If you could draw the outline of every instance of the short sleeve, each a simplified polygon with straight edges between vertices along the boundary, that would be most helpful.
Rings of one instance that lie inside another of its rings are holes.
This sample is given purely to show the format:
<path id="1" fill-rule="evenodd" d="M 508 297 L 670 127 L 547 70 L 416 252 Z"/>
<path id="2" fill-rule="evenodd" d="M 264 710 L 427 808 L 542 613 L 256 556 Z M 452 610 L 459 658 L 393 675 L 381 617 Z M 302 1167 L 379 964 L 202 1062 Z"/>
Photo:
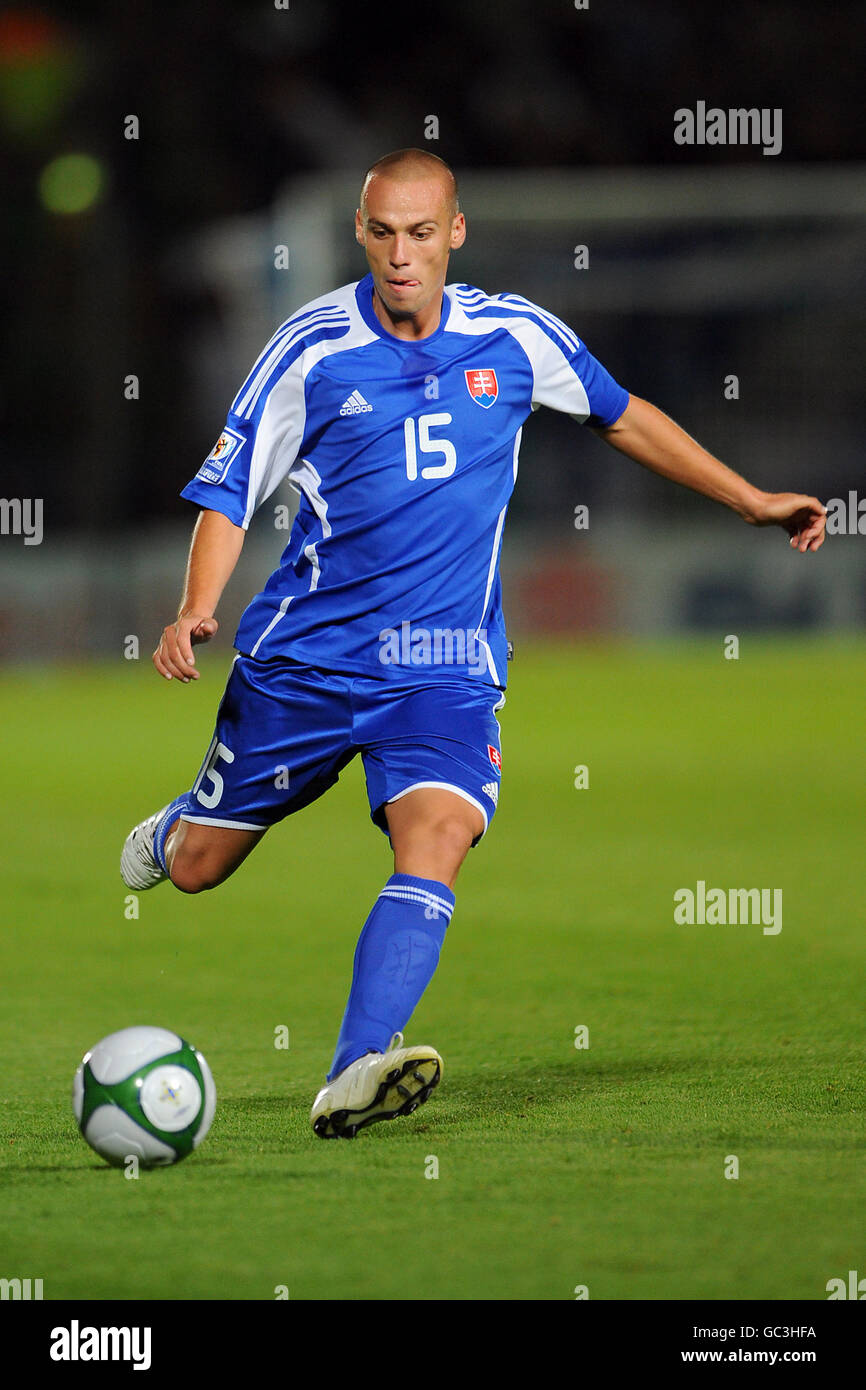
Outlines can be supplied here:
<path id="1" fill-rule="evenodd" d="M 580 379 L 586 395 L 590 411 L 584 422 L 595 428 L 605 428 L 615 423 L 628 407 L 629 394 L 600 362 L 581 343 L 577 353 L 569 360 L 569 369 Z"/>
<path id="2" fill-rule="evenodd" d="M 246 529 L 256 511 L 286 477 L 298 457 L 306 422 L 304 379 L 299 354 L 289 363 L 282 360 L 244 413 L 236 399 L 218 440 L 192 480 L 181 492 L 181 496 L 201 507 L 221 512 L 237 525 Z"/>
<path id="3" fill-rule="evenodd" d="M 497 301 L 520 314 L 511 330 L 522 343 L 531 363 L 533 374 L 532 409 L 544 406 L 571 415 L 574 419 L 602 429 L 616 422 L 628 406 L 629 394 L 591 353 L 570 327 L 548 311 L 515 294 L 497 295 Z"/>
<path id="4" fill-rule="evenodd" d="M 251 464 L 255 435 L 250 422 L 242 422 L 230 414 L 224 428 L 211 451 L 202 463 L 196 475 L 181 492 L 181 496 L 203 508 L 221 512 L 238 526 L 246 526 Z"/>
<path id="5" fill-rule="evenodd" d="M 533 361 L 534 377 L 533 408 L 542 405 L 570 415 L 578 421 L 597 428 L 605 428 L 618 420 L 628 406 L 629 394 L 579 340 L 575 348 L 565 343 L 557 344 L 547 339 L 540 347 Z"/>

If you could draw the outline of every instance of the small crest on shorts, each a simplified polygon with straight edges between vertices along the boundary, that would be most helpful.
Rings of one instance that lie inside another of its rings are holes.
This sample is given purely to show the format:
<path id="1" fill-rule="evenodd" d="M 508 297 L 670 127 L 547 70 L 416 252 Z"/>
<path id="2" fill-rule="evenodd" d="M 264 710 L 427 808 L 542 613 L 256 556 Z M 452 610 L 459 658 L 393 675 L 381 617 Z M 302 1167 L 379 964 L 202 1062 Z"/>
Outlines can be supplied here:
<path id="1" fill-rule="evenodd" d="M 243 435 L 227 427 L 222 432 L 212 450 L 201 466 L 196 476 L 199 480 L 212 484 L 220 484 L 225 478 L 232 459 L 245 442 Z"/>
<path id="2" fill-rule="evenodd" d="M 491 369 L 472 369 L 465 371 L 465 378 L 469 394 L 475 402 L 485 408 L 490 408 L 496 401 L 498 394 L 498 384 L 495 371 Z"/>
<path id="3" fill-rule="evenodd" d="M 501 755 L 499 751 L 495 746 L 488 744 L 487 749 L 489 758 L 492 765 L 496 768 L 501 771 Z"/>

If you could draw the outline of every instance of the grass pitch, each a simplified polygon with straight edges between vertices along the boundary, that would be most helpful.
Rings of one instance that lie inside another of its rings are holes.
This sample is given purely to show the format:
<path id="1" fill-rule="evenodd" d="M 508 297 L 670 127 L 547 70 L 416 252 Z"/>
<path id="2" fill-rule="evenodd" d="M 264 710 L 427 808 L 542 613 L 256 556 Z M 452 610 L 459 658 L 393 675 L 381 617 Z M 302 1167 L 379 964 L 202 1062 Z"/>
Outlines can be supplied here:
<path id="1" fill-rule="evenodd" d="M 445 1056 L 444 1083 L 417 1116 L 372 1128 L 350 1143 L 315 1139 L 308 1110 L 333 1052 L 359 928 L 391 868 L 386 839 L 369 824 L 359 761 L 321 802 L 273 830 L 232 880 L 211 894 L 189 899 L 166 886 L 141 896 L 138 920 L 128 920 L 116 862 L 127 828 L 190 783 L 208 743 L 225 672 L 225 652 L 205 651 L 197 687 L 163 687 L 144 661 L 78 672 L 11 672 L 1 682 L 4 877 L 0 942 L 0 1036 L 5 1064 L 0 1111 L 0 1276 L 43 1278 L 45 1298 L 273 1299 L 282 1286 L 292 1299 L 573 1299 L 579 1285 L 594 1299 L 826 1299 L 826 1281 L 863 1265 L 862 852 L 864 651 L 852 643 L 745 641 L 738 661 L 724 661 L 720 642 L 640 647 L 520 647 L 502 720 L 504 789 L 491 833 L 465 864 L 439 970 L 407 1031 L 407 1041 L 431 1041 Z M 138 1021 L 163 1024 L 195 1042 L 212 1064 L 220 1103 L 205 1145 L 179 1166 L 129 1179 L 101 1163 L 77 1134 L 69 1105 L 72 1074 L 84 1050 L 105 1034 Z M 783 931 L 766 936 L 760 925 L 675 925 L 673 893 L 700 880 L 709 886 L 782 889 Z M 589 787 L 574 787 L 577 766 L 588 767 Z M 274 1047 L 278 1028 L 289 1028 L 289 1049 Z M 575 1048 L 577 1027 L 588 1029 L 588 1047 Z"/>

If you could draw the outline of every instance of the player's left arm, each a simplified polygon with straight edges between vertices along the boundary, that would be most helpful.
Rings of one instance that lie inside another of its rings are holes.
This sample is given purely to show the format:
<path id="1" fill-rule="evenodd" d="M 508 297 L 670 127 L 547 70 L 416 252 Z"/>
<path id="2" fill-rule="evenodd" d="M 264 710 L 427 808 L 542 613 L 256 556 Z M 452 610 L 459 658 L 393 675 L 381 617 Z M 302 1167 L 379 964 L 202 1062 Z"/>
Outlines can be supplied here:
<path id="1" fill-rule="evenodd" d="M 614 424 L 594 430 L 605 442 L 654 472 L 728 506 L 749 523 L 757 526 L 780 525 L 789 533 L 791 546 L 803 553 L 817 550 L 825 538 L 826 508 L 814 497 L 792 493 L 769 493 L 761 491 L 709 453 L 664 413 L 647 401 L 631 394 L 626 410 Z"/>

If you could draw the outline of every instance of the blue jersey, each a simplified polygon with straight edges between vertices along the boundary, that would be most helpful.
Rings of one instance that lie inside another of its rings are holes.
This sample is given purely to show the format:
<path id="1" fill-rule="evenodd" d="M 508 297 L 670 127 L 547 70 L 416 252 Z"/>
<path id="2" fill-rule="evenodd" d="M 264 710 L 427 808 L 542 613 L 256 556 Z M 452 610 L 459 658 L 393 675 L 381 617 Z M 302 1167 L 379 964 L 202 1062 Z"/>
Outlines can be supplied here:
<path id="1" fill-rule="evenodd" d="M 223 434 L 182 496 L 244 527 L 284 479 L 300 493 L 299 509 L 278 568 L 244 612 L 234 641 L 238 651 L 261 660 L 284 658 L 349 675 L 399 679 L 470 674 L 489 684 L 505 687 L 507 646 L 498 567 L 506 512 L 517 474 L 521 425 L 542 404 L 602 427 L 615 423 L 628 405 L 628 395 L 561 320 L 512 293 L 492 296 L 465 284 L 445 287 L 440 325 L 432 335 L 414 342 L 394 337 L 378 322 L 372 305 L 373 283 L 369 276 L 312 302 L 279 327 L 233 401 Z"/>

